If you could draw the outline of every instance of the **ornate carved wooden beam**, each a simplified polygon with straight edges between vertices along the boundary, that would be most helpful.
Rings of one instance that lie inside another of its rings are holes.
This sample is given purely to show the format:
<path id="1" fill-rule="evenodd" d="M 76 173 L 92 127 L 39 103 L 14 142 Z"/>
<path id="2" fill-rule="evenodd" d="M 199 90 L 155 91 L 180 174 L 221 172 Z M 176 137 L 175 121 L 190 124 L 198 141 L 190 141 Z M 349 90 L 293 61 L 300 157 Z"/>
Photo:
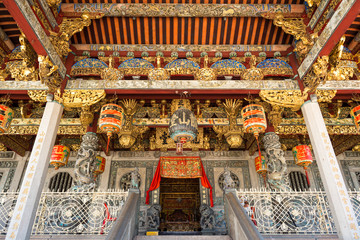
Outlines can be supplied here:
<path id="1" fill-rule="evenodd" d="M 174 44 L 168 45 L 164 44 L 160 45 L 137 45 L 115 44 L 73 44 L 72 46 L 76 48 L 79 51 L 111 51 L 109 52 L 118 51 L 118 52 L 125 51 L 125 52 L 132 51 L 145 51 L 150 52 L 154 51 L 185 52 L 191 51 L 192 52 L 234 52 L 232 51 L 241 52 L 282 52 L 286 51 L 292 45 L 178 45 Z"/>
<path id="2" fill-rule="evenodd" d="M 27 0 L 19 0 L 15 1 L 11 0 L 4 0 L 3 2 L 4 4 L 19 26 L 38 55 L 42 55 L 44 56 L 48 55 L 53 64 L 58 66 L 58 71 L 61 77 L 65 79 L 66 72 L 66 68 L 51 42 L 45 31 L 42 27 L 37 17 L 34 13 Z"/>
<path id="3" fill-rule="evenodd" d="M 42 10 L 46 17 L 49 23 L 53 29 L 58 26 L 57 22 L 53 13 L 47 1 L 45 0 L 38 0 L 39 3 L 42 9 Z"/>
<path id="4" fill-rule="evenodd" d="M 156 3 L 154 4 L 150 3 L 142 4 L 138 3 L 132 4 L 123 4 L 119 3 L 107 4 L 100 3 L 100 4 L 91 3 L 75 4 L 64 4 L 61 5 L 61 10 L 65 16 L 79 16 L 83 13 L 87 12 L 94 13 L 103 13 L 107 16 L 118 17 L 259 17 L 264 13 L 270 13 L 281 12 L 290 17 L 299 17 L 305 12 L 305 6 L 302 4 L 292 4 L 294 5 L 286 4 L 162 4 Z"/>
<path id="5" fill-rule="evenodd" d="M 29 150 L 30 146 L 30 142 L 29 141 L 24 139 L 21 137 L 16 137 L 16 138 L 13 136 L 0 135 L 0 142 L 3 144 L 8 148 L 15 152 L 21 156 L 25 156 L 25 152 Z"/>
<path id="6" fill-rule="evenodd" d="M 310 51 L 298 69 L 299 76 L 302 80 L 306 74 L 310 69 L 318 56 L 329 55 L 330 52 L 335 46 L 359 13 L 360 11 L 360 1 L 354 0 L 343 0 L 335 12 L 326 26 Z"/>

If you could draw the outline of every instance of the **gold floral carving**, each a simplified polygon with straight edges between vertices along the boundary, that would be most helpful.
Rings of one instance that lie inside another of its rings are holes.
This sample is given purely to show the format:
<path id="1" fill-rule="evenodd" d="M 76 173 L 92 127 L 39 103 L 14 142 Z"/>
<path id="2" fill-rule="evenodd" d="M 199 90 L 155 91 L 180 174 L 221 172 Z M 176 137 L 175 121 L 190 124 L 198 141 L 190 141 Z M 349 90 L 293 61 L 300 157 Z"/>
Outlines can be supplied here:
<path id="1" fill-rule="evenodd" d="M 259 95 L 263 101 L 270 103 L 272 105 L 277 105 L 277 106 L 290 108 L 294 111 L 298 111 L 303 103 L 304 103 L 305 98 L 301 91 L 302 90 L 260 90 Z"/>
<path id="2" fill-rule="evenodd" d="M 333 98 L 334 98 L 337 92 L 337 90 L 316 90 L 316 94 L 318 99 L 318 102 L 322 102 L 331 103 Z"/>
<path id="3" fill-rule="evenodd" d="M 61 97 L 57 94 L 55 94 L 55 100 L 61 102 L 65 107 L 70 108 L 77 108 L 94 105 L 100 101 L 105 98 L 106 95 L 105 90 L 65 90 L 62 97 Z M 28 90 L 28 95 L 33 101 L 38 102 L 46 102 L 46 98 L 48 91 L 44 90 Z"/>
<path id="4" fill-rule="evenodd" d="M 38 132 L 39 126 L 10 126 L 10 127 L 7 134 L 10 135 L 36 135 Z M 86 128 L 82 126 L 61 126 L 60 124 L 59 129 L 57 134 L 64 135 L 82 135 L 86 133 Z"/>
<path id="5" fill-rule="evenodd" d="M 50 7 L 55 15 L 56 16 L 58 12 L 58 9 L 62 1 L 63 0 L 47 0 L 47 2 Z"/>
<path id="6" fill-rule="evenodd" d="M 63 103 L 65 107 L 72 108 L 77 108 L 85 106 L 90 106 L 96 103 L 105 98 L 106 95 L 105 90 L 65 90 L 62 96 L 62 103 Z M 55 95 L 55 99 L 57 99 L 56 97 Z"/>
<path id="7" fill-rule="evenodd" d="M 71 53 L 69 39 L 76 33 L 82 31 L 84 27 L 86 27 L 90 26 L 91 22 L 92 19 L 96 18 L 100 18 L 105 14 L 94 15 L 90 15 L 85 13 L 80 17 L 82 18 L 63 18 L 62 22 L 59 26 L 59 32 L 57 33 L 50 31 L 50 40 L 56 51 L 59 55 L 59 56 L 63 58 L 67 56 L 70 51 Z"/>
<path id="8" fill-rule="evenodd" d="M 29 98 L 36 102 L 44 102 L 48 101 L 46 99 L 48 92 L 49 91 L 43 90 L 28 90 L 27 92 L 29 97 L 31 97 Z"/>

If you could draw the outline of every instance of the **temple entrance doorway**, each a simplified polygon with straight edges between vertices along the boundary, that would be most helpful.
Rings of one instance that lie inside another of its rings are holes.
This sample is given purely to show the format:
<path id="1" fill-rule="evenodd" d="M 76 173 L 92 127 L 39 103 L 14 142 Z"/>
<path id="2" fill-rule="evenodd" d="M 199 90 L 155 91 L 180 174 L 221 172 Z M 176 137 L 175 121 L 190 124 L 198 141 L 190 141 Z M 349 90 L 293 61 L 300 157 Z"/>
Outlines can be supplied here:
<path id="1" fill-rule="evenodd" d="M 199 178 L 193 178 L 186 179 L 180 178 L 162 178 L 160 185 L 160 203 L 162 208 L 160 218 L 161 216 L 160 231 L 164 234 L 169 234 L 177 232 L 179 233 L 192 232 L 193 234 L 201 230 L 200 225 L 200 195 Z"/>

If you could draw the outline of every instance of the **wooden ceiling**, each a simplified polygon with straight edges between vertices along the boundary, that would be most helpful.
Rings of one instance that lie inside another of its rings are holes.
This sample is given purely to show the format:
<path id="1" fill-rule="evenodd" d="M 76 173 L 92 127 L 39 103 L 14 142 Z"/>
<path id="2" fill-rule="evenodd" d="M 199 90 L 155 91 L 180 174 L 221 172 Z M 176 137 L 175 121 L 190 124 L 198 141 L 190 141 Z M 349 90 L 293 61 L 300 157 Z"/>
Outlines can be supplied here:
<path id="1" fill-rule="evenodd" d="M 19 39 L 18 39 L 21 33 L 15 21 L 8 11 L 5 7 L 1 0 L 0 1 L 0 26 L 4 31 L 12 42 L 16 45 L 20 44 L 19 43 Z"/>
<path id="2" fill-rule="evenodd" d="M 360 15 L 357 16 L 357 17 L 350 26 L 347 30 L 345 34 L 346 38 L 346 40 L 345 44 L 348 45 L 353 40 L 356 35 L 360 30 Z"/>
<path id="3" fill-rule="evenodd" d="M 78 44 L 176 44 L 207 44 L 205 45 L 232 44 L 267 45 L 270 44 L 291 44 L 293 37 L 287 34 L 280 28 L 273 25 L 271 20 L 264 19 L 264 18 L 246 17 L 217 18 L 211 17 L 197 18 L 190 18 L 156 17 L 152 18 L 144 17 L 131 18 L 127 17 L 103 17 L 105 18 L 93 20 L 93 23 L 87 28 L 73 37 L 73 43 Z"/>

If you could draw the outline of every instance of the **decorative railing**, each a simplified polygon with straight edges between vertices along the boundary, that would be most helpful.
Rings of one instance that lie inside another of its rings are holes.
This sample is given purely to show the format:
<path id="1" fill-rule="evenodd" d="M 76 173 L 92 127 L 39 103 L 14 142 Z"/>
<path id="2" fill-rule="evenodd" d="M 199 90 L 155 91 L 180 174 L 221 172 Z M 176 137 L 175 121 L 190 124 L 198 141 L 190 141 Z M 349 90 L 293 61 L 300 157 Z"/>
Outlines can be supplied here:
<path id="1" fill-rule="evenodd" d="M 41 197 L 38 207 L 32 234 L 35 235 L 52 234 L 90 234 L 88 235 L 106 234 L 110 231 L 126 200 L 129 192 L 94 192 L 78 193 L 72 192 L 60 193 L 44 192 Z M 0 234 L 6 234 L 12 215 L 18 193 L 0 193 Z"/>
<path id="2" fill-rule="evenodd" d="M 250 216 L 254 223 L 262 234 L 336 234 L 336 230 L 333 218 L 330 209 L 328 199 L 325 192 L 319 191 L 293 192 L 282 192 L 256 191 L 240 191 L 236 192 L 240 201 L 248 201 L 251 209 Z M 356 217 L 360 224 L 360 192 L 349 192 Z"/>

